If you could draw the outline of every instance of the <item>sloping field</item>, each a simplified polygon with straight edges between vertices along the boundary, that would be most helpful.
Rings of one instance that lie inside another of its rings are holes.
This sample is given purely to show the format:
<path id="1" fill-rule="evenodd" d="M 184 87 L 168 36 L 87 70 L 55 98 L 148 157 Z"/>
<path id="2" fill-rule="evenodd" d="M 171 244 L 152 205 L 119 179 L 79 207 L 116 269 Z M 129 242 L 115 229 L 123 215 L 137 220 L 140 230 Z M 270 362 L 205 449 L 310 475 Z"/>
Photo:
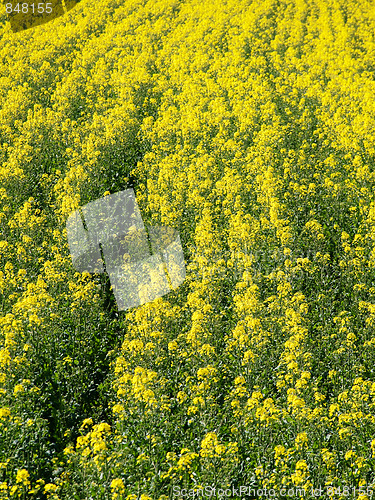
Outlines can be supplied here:
<path id="1" fill-rule="evenodd" d="M 375 134 L 375 11 L 373 2 L 362 0 L 84 0 L 62 17 L 32 29 L 13 33 L 4 8 L 1 17 L 0 68 L 0 289 L 0 499 L 101 500 L 152 500 L 192 498 L 293 498 L 370 499 L 375 481 Z M 178 289 L 150 303 L 119 313 L 107 276 L 75 272 L 67 244 L 66 221 L 71 212 L 93 200 L 130 188 L 134 189 L 145 224 L 171 226 L 180 233 L 186 264 L 186 279 Z"/>

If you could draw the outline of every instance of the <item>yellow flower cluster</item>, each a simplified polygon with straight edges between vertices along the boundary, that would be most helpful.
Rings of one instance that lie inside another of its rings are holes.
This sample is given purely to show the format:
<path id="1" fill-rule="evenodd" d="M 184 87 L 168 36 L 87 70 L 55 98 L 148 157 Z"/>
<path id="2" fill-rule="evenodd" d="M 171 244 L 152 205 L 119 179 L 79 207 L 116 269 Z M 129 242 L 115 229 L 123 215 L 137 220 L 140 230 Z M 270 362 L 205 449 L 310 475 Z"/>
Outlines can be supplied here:
<path id="1" fill-rule="evenodd" d="M 367 495 L 375 454 L 375 354 L 375 180 L 374 97 L 375 20 L 372 3 L 365 0 L 202 0 L 98 1 L 97 2 L 81 2 L 64 16 L 16 35 L 4 17 L 1 30 L 0 189 L 0 469 L 0 498 L 61 498 L 160 499 L 177 484 L 194 488 L 210 484 L 226 488 L 231 477 L 241 477 L 244 485 L 254 477 L 261 487 L 309 489 L 320 481 L 326 486 L 364 486 Z M 184 251 L 186 272 L 185 283 L 167 295 L 121 314 L 111 304 L 113 296 L 103 276 L 75 272 L 70 258 L 65 223 L 70 212 L 91 201 L 127 188 L 132 184 L 146 225 L 168 225 L 178 230 Z"/>

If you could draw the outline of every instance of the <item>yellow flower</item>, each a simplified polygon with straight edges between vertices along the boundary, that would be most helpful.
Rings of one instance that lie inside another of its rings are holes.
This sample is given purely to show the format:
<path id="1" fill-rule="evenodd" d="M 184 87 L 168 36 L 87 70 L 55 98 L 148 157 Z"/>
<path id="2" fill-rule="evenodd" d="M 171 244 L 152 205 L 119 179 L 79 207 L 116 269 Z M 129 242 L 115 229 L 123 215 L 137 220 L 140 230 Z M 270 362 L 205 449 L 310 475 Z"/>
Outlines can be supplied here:
<path id="1" fill-rule="evenodd" d="M 27 486 L 31 485 L 30 484 L 29 478 L 30 476 L 27 470 L 23 469 L 17 471 L 16 479 L 16 483 L 21 483 Z"/>
<path id="2" fill-rule="evenodd" d="M 302 449 L 303 445 L 307 445 L 308 441 L 306 432 L 303 432 L 298 434 L 295 440 L 295 444 L 297 449 Z"/>
<path id="3" fill-rule="evenodd" d="M 124 412 L 124 406 L 121 404 L 117 404 L 115 405 L 114 405 L 112 409 L 114 413 L 118 413 L 120 414 Z"/>
<path id="4" fill-rule="evenodd" d="M 44 487 L 44 493 L 55 493 L 57 491 L 58 487 L 57 485 L 51 483 L 47 483 Z"/>
<path id="5" fill-rule="evenodd" d="M 144 453 L 143 453 L 139 455 L 136 460 L 137 464 L 141 463 L 142 461 L 146 461 L 150 458 Z"/>
<path id="6" fill-rule="evenodd" d="M 179 391 L 176 396 L 179 403 L 182 404 L 188 397 L 184 391 Z"/>
<path id="7" fill-rule="evenodd" d="M 67 357 L 64 357 L 63 361 L 63 365 L 67 365 L 65 364 L 71 365 L 73 361 L 71 357 L 69 356 L 65 356 Z"/>
<path id="8" fill-rule="evenodd" d="M 308 467 L 306 461 L 304 460 L 299 460 L 296 465 L 295 470 L 295 474 L 294 472 L 291 476 L 292 480 L 295 485 L 301 485 L 306 479 L 308 471 Z"/>
<path id="9" fill-rule="evenodd" d="M 77 439 L 77 448 L 85 447 L 89 443 L 90 435 L 89 433 L 88 435 L 84 436 L 79 436 Z"/>
<path id="10" fill-rule="evenodd" d="M 85 428 L 87 426 L 93 425 L 93 421 L 92 418 L 85 418 L 80 428 L 81 429 Z"/>
<path id="11" fill-rule="evenodd" d="M 13 393 L 15 394 L 13 395 L 16 395 L 21 392 L 24 392 L 24 387 L 20 384 L 16 384 L 18 385 L 15 385 Z"/>
<path id="12" fill-rule="evenodd" d="M 178 346 L 177 342 L 175 341 L 173 341 L 168 343 L 168 349 L 169 351 L 173 351 L 177 350 Z"/>
<path id="13" fill-rule="evenodd" d="M 181 450 L 181 455 L 177 463 L 177 468 L 180 470 L 190 469 L 191 468 L 191 464 L 195 458 L 199 456 L 199 454 L 192 452 L 189 449 L 185 448 Z"/>
<path id="14" fill-rule="evenodd" d="M 8 408 L 0 408 L 0 418 L 2 418 L 9 417 L 11 414 L 10 409 Z"/>
<path id="15" fill-rule="evenodd" d="M 65 454 L 63 455 L 72 454 L 74 453 L 74 449 L 73 445 L 69 445 L 69 446 L 65 448 L 63 452 Z"/>
<path id="16" fill-rule="evenodd" d="M 349 460 L 355 457 L 356 457 L 356 453 L 352 450 L 348 450 L 350 451 L 346 452 L 345 457 L 346 460 Z"/>
<path id="17" fill-rule="evenodd" d="M 321 452 L 323 459 L 326 465 L 330 468 L 334 467 L 335 463 L 335 459 L 334 454 L 327 449 L 323 448 Z"/>
<path id="18" fill-rule="evenodd" d="M 106 445 L 104 441 L 98 441 L 93 444 L 93 450 L 96 454 L 98 452 L 106 449 Z"/>
<path id="19" fill-rule="evenodd" d="M 339 431 L 339 435 L 340 439 L 345 439 L 347 437 L 352 435 L 352 432 L 350 428 L 344 427 L 346 428 L 340 428 Z"/>
<path id="20" fill-rule="evenodd" d="M 10 492 L 10 496 L 14 496 L 18 489 L 18 487 L 19 486 L 15 485 L 11 487 Z"/>
<path id="21" fill-rule="evenodd" d="M 100 432 L 105 432 L 109 433 L 111 430 L 111 428 L 109 424 L 105 423 L 101 423 L 96 426 L 95 427 L 96 430 Z"/>
<path id="22" fill-rule="evenodd" d="M 113 490 L 117 490 L 122 493 L 125 489 L 125 486 L 122 479 L 120 478 L 116 478 L 118 479 L 113 479 L 111 483 L 111 489 Z"/>

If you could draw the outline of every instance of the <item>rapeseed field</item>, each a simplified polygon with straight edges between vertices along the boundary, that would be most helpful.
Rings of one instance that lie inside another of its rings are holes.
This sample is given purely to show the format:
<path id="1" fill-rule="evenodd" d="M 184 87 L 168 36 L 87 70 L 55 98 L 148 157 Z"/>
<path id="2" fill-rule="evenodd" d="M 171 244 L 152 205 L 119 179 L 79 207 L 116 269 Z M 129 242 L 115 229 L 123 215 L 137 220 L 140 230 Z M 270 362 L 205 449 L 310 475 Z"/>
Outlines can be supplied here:
<path id="1" fill-rule="evenodd" d="M 12 30 L 4 4 L 1 12 L 0 73 L 0 499 L 94 500 L 158 500 L 192 498 L 278 498 L 371 499 L 375 485 L 375 11 L 370 0 L 84 0 L 54 20 L 16 33 Z M 170 226 L 179 232 L 186 264 L 186 279 L 179 288 L 156 300 L 123 312 L 117 310 L 107 275 L 76 272 L 72 264 L 65 225 L 69 214 L 91 201 L 133 187 L 145 224 Z"/>

